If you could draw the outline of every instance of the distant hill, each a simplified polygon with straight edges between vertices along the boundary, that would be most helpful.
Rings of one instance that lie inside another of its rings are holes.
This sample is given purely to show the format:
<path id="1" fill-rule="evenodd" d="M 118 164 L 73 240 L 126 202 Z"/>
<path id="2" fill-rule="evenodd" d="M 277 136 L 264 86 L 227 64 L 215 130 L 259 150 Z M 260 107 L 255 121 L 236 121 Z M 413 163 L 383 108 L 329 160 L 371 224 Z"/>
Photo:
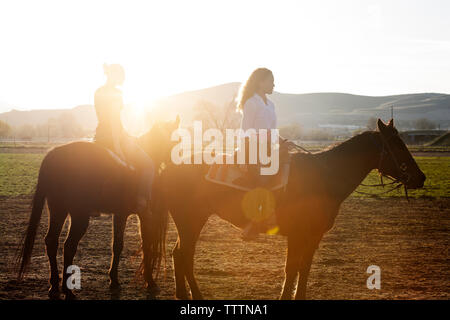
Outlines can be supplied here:
<path id="1" fill-rule="evenodd" d="M 365 125 L 368 118 L 376 116 L 387 120 L 390 116 L 390 107 L 394 104 L 394 118 L 411 121 L 424 117 L 440 123 L 444 127 L 450 125 L 450 95 L 445 94 L 431 93 L 408 94 L 376 97 L 355 95 L 342 93 L 325 93 L 291 94 L 275 92 L 269 97 L 275 104 L 280 125 L 295 122 L 313 126 L 319 124 L 354 124 Z M 169 97 L 158 102 L 157 106 L 171 116 L 178 113 L 192 118 L 190 111 L 198 100 L 206 100 L 221 105 L 229 103 L 236 95 L 240 84 L 235 82 L 214 87 L 182 93 Z"/>
<path id="2" fill-rule="evenodd" d="M 298 122 L 305 126 L 314 126 L 318 124 L 332 124 L 365 125 L 369 117 L 379 117 L 386 120 L 390 117 L 390 106 L 394 104 L 394 117 L 399 120 L 410 121 L 420 118 L 426 118 L 438 122 L 443 129 L 450 127 L 450 95 L 435 93 L 424 93 L 374 97 L 339 93 L 324 93 L 290 94 L 275 92 L 269 98 L 275 103 L 280 126 L 289 123 Z M 208 88 L 186 92 L 163 98 L 156 102 L 149 108 L 151 117 L 158 118 L 173 118 L 176 114 L 180 114 L 186 123 L 194 119 L 193 107 L 201 100 L 209 101 L 219 106 L 224 106 L 232 102 L 238 91 L 240 83 L 234 82 Z M 46 123 L 49 118 L 57 118 L 63 112 L 71 112 L 79 123 L 89 130 L 94 130 L 97 122 L 94 108 L 90 105 L 83 105 L 70 109 L 20 111 L 14 110 L 0 114 L 0 120 L 6 120 L 10 125 L 17 126 L 28 123 L 32 125 Z"/>
<path id="3" fill-rule="evenodd" d="M 222 107 L 232 102 L 237 94 L 241 83 L 233 82 L 203 89 L 184 92 L 167 97 L 165 97 L 157 101 L 149 108 L 154 116 L 172 120 L 178 113 L 182 117 L 183 123 L 190 122 L 195 117 L 195 113 L 193 111 L 193 107 L 200 101 L 207 101 L 213 103 L 218 106 Z"/>

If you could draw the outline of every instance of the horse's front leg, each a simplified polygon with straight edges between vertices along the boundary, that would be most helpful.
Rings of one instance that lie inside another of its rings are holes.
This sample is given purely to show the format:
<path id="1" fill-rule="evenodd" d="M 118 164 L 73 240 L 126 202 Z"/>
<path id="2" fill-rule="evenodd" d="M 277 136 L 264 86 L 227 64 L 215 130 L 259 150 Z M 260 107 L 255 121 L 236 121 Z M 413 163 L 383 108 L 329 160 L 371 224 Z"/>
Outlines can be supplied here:
<path id="1" fill-rule="evenodd" d="M 153 274 L 155 266 L 156 256 L 155 248 L 153 243 L 155 235 L 152 231 L 150 224 L 153 223 L 150 218 L 150 212 L 139 213 L 140 227 L 141 238 L 142 246 L 142 263 L 141 267 L 142 273 L 145 283 L 146 288 L 148 292 L 151 296 L 155 296 L 160 292 L 160 288 L 153 278 Z"/>
<path id="2" fill-rule="evenodd" d="M 286 261 L 285 268 L 285 278 L 280 299 L 283 300 L 291 300 L 294 288 L 296 278 L 298 273 L 299 267 L 299 261 L 300 255 L 299 244 L 296 238 L 292 236 L 288 236 L 288 245 Z"/>
<path id="3" fill-rule="evenodd" d="M 175 280 L 175 298 L 182 300 L 188 300 L 188 295 L 186 286 L 185 271 L 182 254 L 180 250 L 180 241 L 179 237 L 172 251 L 173 263 L 174 274 Z"/>
<path id="4" fill-rule="evenodd" d="M 317 246 L 308 244 L 302 254 L 300 262 L 299 275 L 297 289 L 295 297 L 296 300 L 302 300 L 306 299 L 306 292 L 307 282 L 311 266 L 312 260 Z"/>
<path id="5" fill-rule="evenodd" d="M 177 298 L 180 292 L 183 296 L 185 293 L 184 279 L 186 279 L 191 290 L 192 299 L 197 300 L 202 300 L 203 296 L 200 290 L 194 275 L 194 256 L 196 244 L 201 231 L 208 218 L 208 214 L 202 215 L 200 212 L 197 216 L 186 214 L 185 217 L 193 217 L 192 221 L 184 220 L 184 225 L 178 220 L 179 246 L 174 253 L 174 262 L 176 258 L 178 263 L 174 266 L 179 268 L 181 263 L 183 275 L 184 276 L 182 280 L 178 279 L 178 281 L 182 281 L 183 283 L 181 287 L 177 287 Z M 177 277 L 177 269 L 175 273 Z"/>
<path id="6" fill-rule="evenodd" d="M 128 216 L 124 214 L 113 214 L 113 237 L 112 252 L 111 265 L 109 271 L 110 285 L 110 289 L 119 289 L 120 285 L 118 278 L 118 267 L 121 253 L 123 249 L 124 239 L 124 233 L 126 225 L 126 221 Z"/>

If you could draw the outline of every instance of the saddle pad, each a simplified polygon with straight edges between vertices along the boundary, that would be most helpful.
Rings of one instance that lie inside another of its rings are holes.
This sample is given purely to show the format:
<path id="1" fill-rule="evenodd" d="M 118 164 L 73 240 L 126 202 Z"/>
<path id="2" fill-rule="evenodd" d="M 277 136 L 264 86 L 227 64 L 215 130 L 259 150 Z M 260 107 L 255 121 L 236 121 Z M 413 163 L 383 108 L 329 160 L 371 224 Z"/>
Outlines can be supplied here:
<path id="1" fill-rule="evenodd" d="M 214 164 L 210 166 L 207 175 L 206 173 L 205 179 L 211 182 L 219 184 L 228 186 L 239 190 L 248 191 L 252 190 L 254 188 L 246 187 L 232 182 L 248 173 L 240 169 L 239 165 L 231 164 Z M 290 163 L 281 163 L 279 170 L 274 179 L 276 180 L 273 187 L 271 189 L 272 191 L 280 189 L 286 186 L 288 182 Z"/>

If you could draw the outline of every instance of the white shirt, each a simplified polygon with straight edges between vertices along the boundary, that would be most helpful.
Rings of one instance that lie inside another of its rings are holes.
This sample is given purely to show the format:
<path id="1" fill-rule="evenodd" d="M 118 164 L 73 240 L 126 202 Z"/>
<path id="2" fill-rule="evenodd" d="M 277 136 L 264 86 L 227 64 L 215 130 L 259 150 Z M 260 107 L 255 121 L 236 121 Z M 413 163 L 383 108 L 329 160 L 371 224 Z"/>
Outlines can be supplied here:
<path id="1" fill-rule="evenodd" d="M 243 110 L 243 116 L 241 124 L 241 128 L 245 131 L 251 128 L 256 130 L 263 129 L 277 129 L 277 119 L 273 102 L 267 99 L 267 105 L 261 96 L 255 93 L 254 95 L 245 102 Z"/>

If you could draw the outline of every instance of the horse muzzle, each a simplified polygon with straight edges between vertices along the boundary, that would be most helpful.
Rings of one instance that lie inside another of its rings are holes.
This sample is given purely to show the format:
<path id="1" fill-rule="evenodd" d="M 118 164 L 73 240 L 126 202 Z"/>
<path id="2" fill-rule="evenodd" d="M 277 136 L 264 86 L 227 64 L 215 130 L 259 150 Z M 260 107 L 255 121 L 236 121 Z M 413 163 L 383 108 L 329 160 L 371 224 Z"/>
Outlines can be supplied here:
<path id="1" fill-rule="evenodd" d="M 421 172 L 417 175 L 408 177 L 408 180 L 404 183 L 408 189 L 418 189 L 423 188 L 426 177 L 424 173 L 420 171 Z"/>

